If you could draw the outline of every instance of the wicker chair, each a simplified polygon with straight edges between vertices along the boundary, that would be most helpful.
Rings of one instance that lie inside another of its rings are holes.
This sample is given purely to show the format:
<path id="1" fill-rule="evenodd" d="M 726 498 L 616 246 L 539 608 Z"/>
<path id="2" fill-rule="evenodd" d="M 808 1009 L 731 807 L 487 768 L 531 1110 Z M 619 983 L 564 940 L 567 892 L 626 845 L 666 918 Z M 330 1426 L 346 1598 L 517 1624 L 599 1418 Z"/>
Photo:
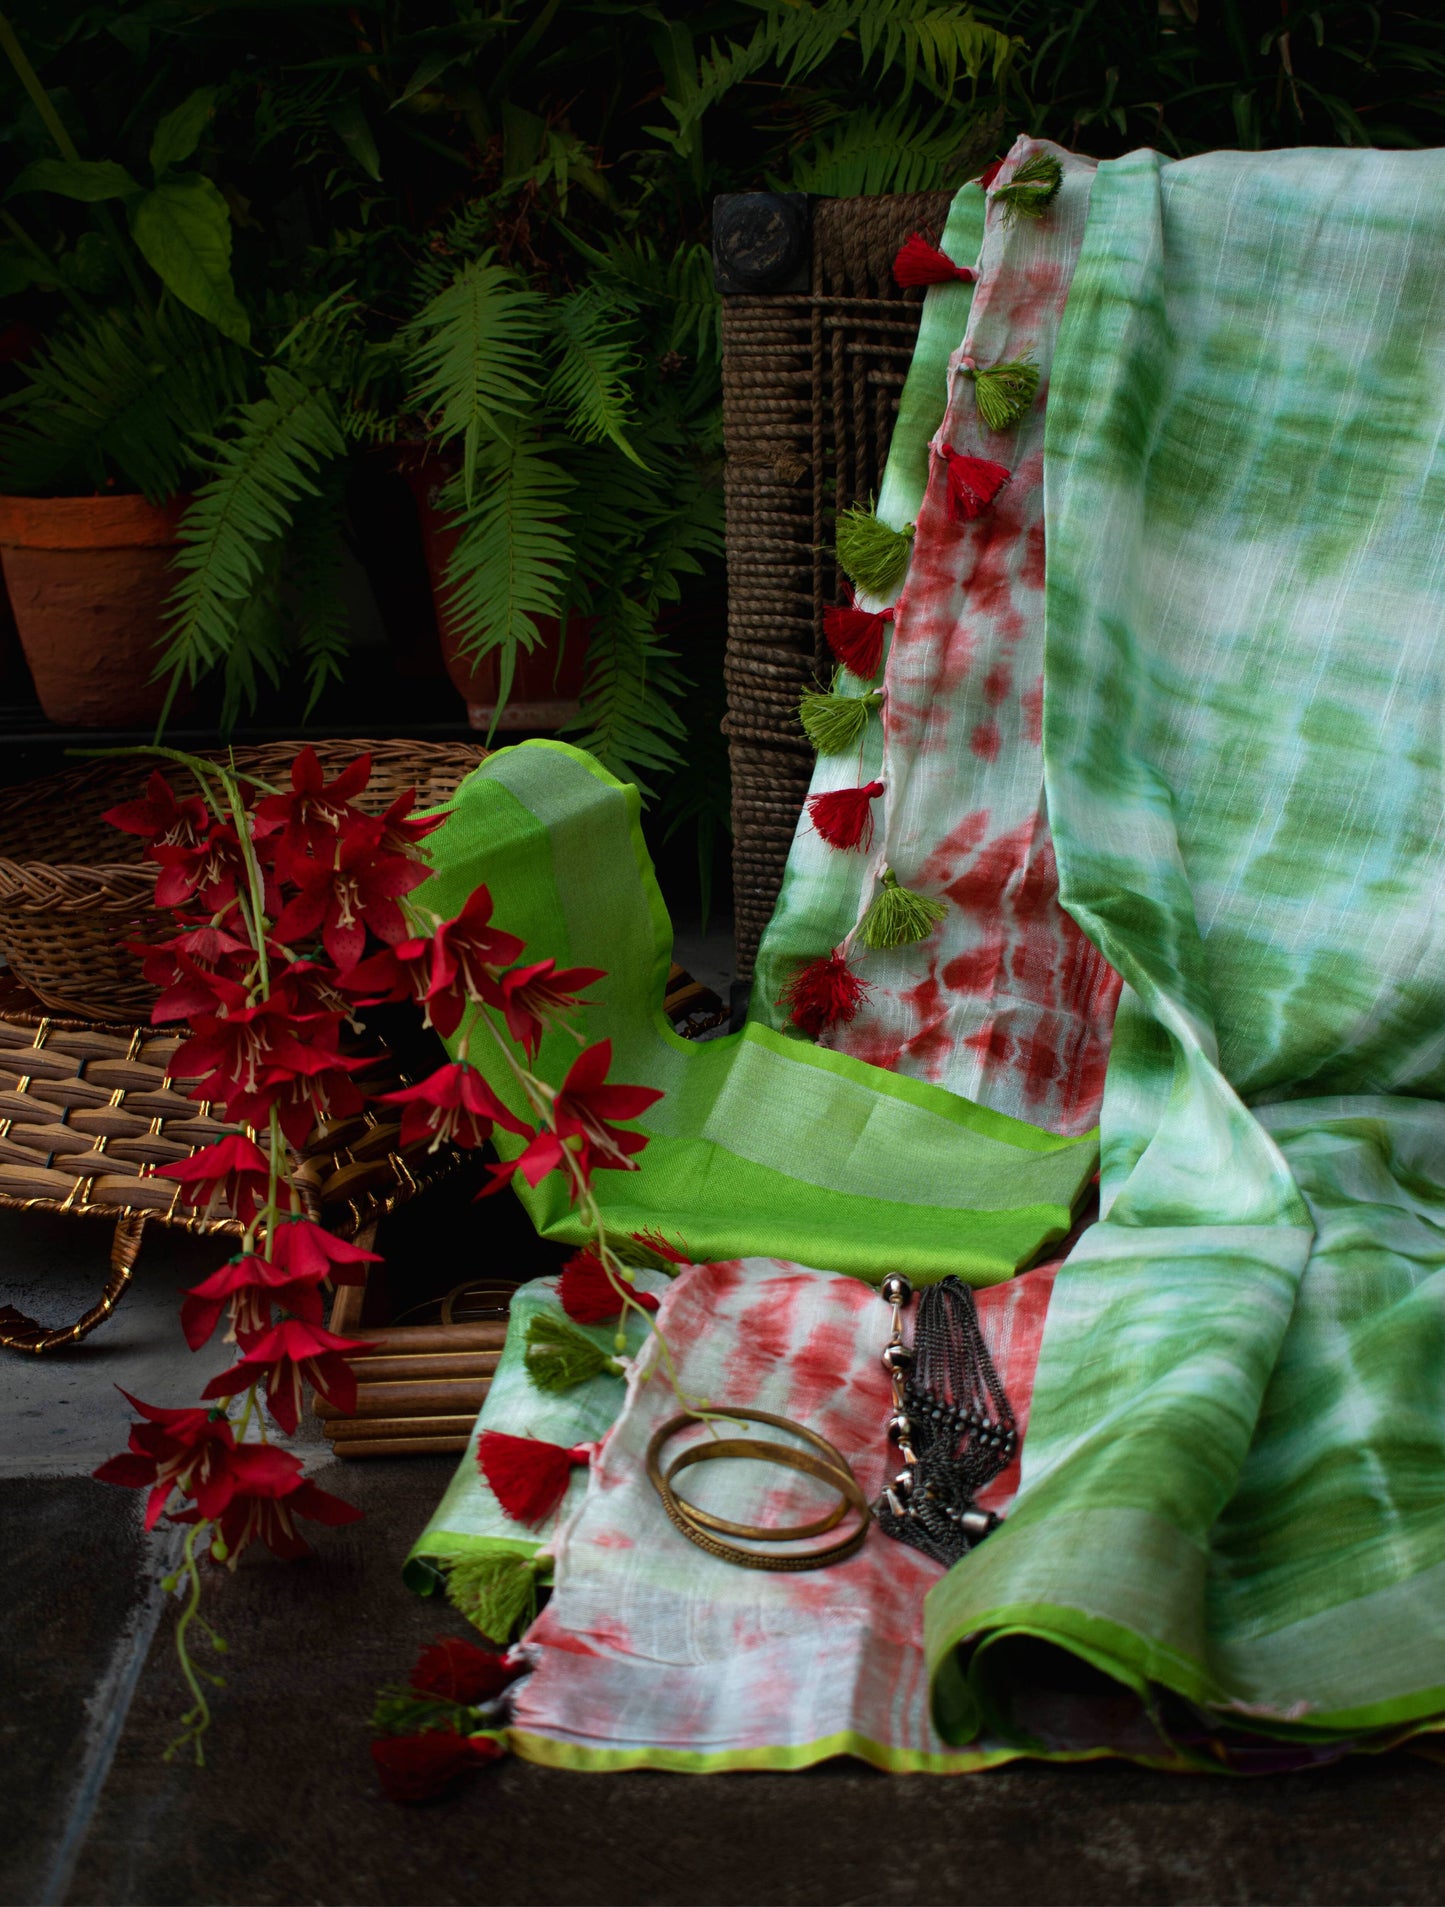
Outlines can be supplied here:
<path id="1" fill-rule="evenodd" d="M 726 669 L 731 766 L 737 975 L 750 978 L 760 938 L 772 912 L 813 766 L 797 717 L 798 698 L 827 667 L 820 622 L 824 605 L 841 599 L 843 581 L 830 552 L 835 512 L 877 492 L 917 331 L 923 292 L 897 288 L 890 267 L 899 247 L 914 230 L 939 240 L 952 194 L 932 193 L 809 202 L 800 195 L 734 194 L 716 202 L 713 255 L 724 300 L 723 361 L 729 611 Z"/>

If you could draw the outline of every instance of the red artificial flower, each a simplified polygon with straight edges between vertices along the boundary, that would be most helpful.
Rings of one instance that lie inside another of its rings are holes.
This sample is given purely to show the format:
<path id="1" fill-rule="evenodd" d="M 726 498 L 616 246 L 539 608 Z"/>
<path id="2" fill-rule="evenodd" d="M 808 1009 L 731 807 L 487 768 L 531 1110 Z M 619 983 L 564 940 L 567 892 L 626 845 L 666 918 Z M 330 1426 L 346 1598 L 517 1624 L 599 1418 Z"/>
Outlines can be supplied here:
<path id="1" fill-rule="evenodd" d="M 278 1291 L 286 1282 L 285 1275 L 256 1252 L 235 1255 L 197 1286 L 188 1288 L 180 1313 L 182 1328 L 190 1349 L 197 1350 L 211 1337 L 223 1310 L 230 1305 L 233 1328 L 237 1335 L 255 1336 L 269 1328 Z M 308 1295 L 314 1300 L 315 1321 L 320 1323 L 322 1312 L 319 1296 L 306 1287 Z M 304 1298 L 300 1307 L 291 1307 L 307 1314 Z"/>
<path id="2" fill-rule="evenodd" d="M 178 801 L 173 789 L 160 770 L 155 770 L 149 777 L 146 797 L 111 808 L 100 817 L 118 829 L 145 839 L 152 845 L 195 846 L 203 840 L 211 825 L 212 817 L 206 802 L 197 794 Z"/>
<path id="3" fill-rule="evenodd" d="M 582 1250 L 567 1261 L 562 1270 L 558 1285 L 558 1298 L 568 1317 L 579 1324 L 593 1324 L 610 1321 L 618 1316 L 624 1308 L 624 1293 L 595 1254 L 589 1250 Z M 645 1310 L 656 1311 L 660 1305 L 658 1297 L 628 1285 L 625 1293 Z"/>
<path id="4" fill-rule="evenodd" d="M 234 1133 L 184 1160 L 156 1168 L 155 1177 L 176 1180 L 184 1187 L 184 1203 L 211 1211 L 222 1197 L 232 1213 L 247 1224 L 265 1204 L 269 1180 L 269 1161 L 252 1140 Z"/>
<path id="5" fill-rule="evenodd" d="M 263 1071 L 258 1094 L 241 1099 L 233 1095 L 235 1114 L 250 1125 L 259 1123 L 274 1109 L 283 1134 L 299 1151 L 317 1123 L 351 1116 L 363 1110 L 364 1100 L 349 1073 L 370 1063 L 365 1056 L 345 1057 L 338 1049 L 339 1016 L 318 1015 L 297 1024 L 297 1034 Z"/>
<path id="6" fill-rule="evenodd" d="M 233 1428 L 224 1416 L 199 1408 L 175 1410 L 149 1405 L 122 1389 L 121 1393 L 146 1421 L 131 1426 L 128 1452 L 108 1460 L 92 1473 L 96 1479 L 124 1487 L 150 1489 L 145 1516 L 145 1529 L 153 1529 L 174 1489 L 214 1504 L 234 1442 Z"/>
<path id="7" fill-rule="evenodd" d="M 251 1003 L 246 989 L 215 974 L 209 980 L 217 1011 L 192 1015 L 192 1030 L 169 1062 L 170 1075 L 194 1080 L 189 1096 L 221 1104 L 229 1116 L 256 1128 L 265 1125 L 274 1106 L 288 1140 L 297 1148 L 304 1144 L 317 1118 L 332 1111 L 344 1115 L 361 1109 L 361 1098 L 348 1076 L 350 1069 L 366 1062 L 342 1056 L 338 1045 L 342 1016 L 338 1013 L 301 1014 L 291 987 L 278 980 L 266 996 Z"/>
<path id="8" fill-rule="evenodd" d="M 339 970 L 354 968 L 364 955 L 368 928 L 387 944 L 408 938 L 407 922 L 398 902 L 428 877 L 428 870 L 415 859 L 382 851 L 383 820 L 359 815 L 345 822 L 324 854 L 291 866 L 290 877 L 298 890 L 276 919 L 275 938 L 288 945 L 298 945 L 319 931 L 328 956 Z"/>
<path id="9" fill-rule="evenodd" d="M 344 1240 L 323 1226 L 303 1217 L 293 1215 L 282 1217 L 269 1241 L 273 1262 L 289 1279 L 315 1285 L 323 1281 L 339 1284 L 365 1282 L 364 1265 L 382 1262 L 381 1255 Z"/>
<path id="10" fill-rule="evenodd" d="M 444 1038 L 449 1037 L 462 1018 L 467 1002 L 484 999 L 487 987 L 496 985 L 503 971 L 525 951 L 525 943 L 516 936 L 490 926 L 493 901 L 487 886 L 481 884 L 472 894 L 458 915 L 438 926 L 433 940 L 432 985 L 428 995 L 432 1022 Z"/>
<path id="11" fill-rule="evenodd" d="M 156 882 L 156 907 L 188 907 L 197 902 L 215 914 L 235 901 L 237 890 L 247 887 L 246 862 L 239 835 L 229 821 L 217 821 L 199 842 L 160 842 L 150 850 L 151 860 L 160 862 L 161 870 Z"/>
<path id="12" fill-rule="evenodd" d="M 370 1005 L 388 1001 L 414 1001 L 423 1007 L 425 1023 L 432 1024 L 427 998 L 432 980 L 431 956 L 433 942 L 428 938 L 408 938 L 393 945 L 385 945 L 353 967 L 336 975 L 336 985 L 348 998 L 362 1005 Z"/>
<path id="13" fill-rule="evenodd" d="M 219 924 L 205 923 L 192 926 L 166 942 L 156 943 L 126 943 L 128 950 L 140 956 L 146 981 L 161 991 L 151 1015 L 152 1023 L 158 1025 L 216 1009 L 217 996 L 209 981 L 215 973 L 238 983 L 244 980 L 256 958 L 250 941 L 238 937 Z"/>
<path id="14" fill-rule="evenodd" d="M 446 1064 L 420 1083 L 383 1096 L 383 1103 L 402 1105 L 401 1143 L 404 1148 L 430 1135 L 432 1151 L 447 1141 L 471 1148 L 483 1145 L 498 1125 L 520 1137 L 533 1138 L 533 1130 L 510 1111 L 490 1087 L 478 1069 L 464 1062 Z"/>
<path id="15" fill-rule="evenodd" d="M 307 745 L 293 761 L 290 791 L 267 796 L 255 806 L 255 833 L 258 840 L 280 833 L 282 852 L 278 868 L 283 878 L 291 878 L 288 869 L 296 860 L 309 856 L 328 857 L 335 832 L 349 816 L 357 813 L 352 800 L 366 788 L 371 770 L 371 754 L 364 754 L 344 768 L 328 786 L 324 781 L 324 772 L 313 747 Z"/>
<path id="16" fill-rule="evenodd" d="M 231 1568 L 251 1542 L 261 1540 L 279 1557 L 289 1560 L 309 1552 L 310 1545 L 297 1533 L 294 1520 L 298 1515 L 332 1527 L 359 1521 L 363 1512 L 304 1479 L 301 1459 L 269 1443 L 238 1444 L 227 1457 L 226 1500 L 222 1506 L 208 1509 L 198 1496 L 196 1509 L 180 1512 L 171 1519 L 179 1523 L 213 1521 L 220 1545 Z"/>
<path id="17" fill-rule="evenodd" d="M 546 1028 L 561 1023 L 572 1011 L 592 1003 L 580 999 L 580 990 L 605 977 L 605 970 L 587 968 L 557 969 L 555 960 L 549 959 L 533 965 L 510 970 L 494 982 L 482 982 L 486 1001 L 503 1012 L 511 1036 L 534 1061 Z"/>
<path id="18" fill-rule="evenodd" d="M 613 1055 L 610 1038 L 588 1047 L 574 1062 L 553 1101 L 553 1128 L 538 1130 L 517 1160 L 490 1168 L 493 1182 L 486 1192 L 493 1191 L 519 1170 L 532 1187 L 563 1163 L 565 1155 L 571 1153 L 584 1179 L 595 1169 L 637 1169 L 633 1157 L 647 1145 L 647 1134 L 623 1130 L 610 1121 L 635 1119 L 663 1096 L 660 1090 L 608 1083 L 605 1077 Z"/>
<path id="19" fill-rule="evenodd" d="M 449 809 L 425 816 L 414 813 L 416 797 L 414 789 L 408 789 L 398 796 L 380 817 L 383 827 L 381 842 L 384 850 L 407 855 L 449 818 Z"/>
<path id="20" fill-rule="evenodd" d="M 526 1670 L 522 1664 L 509 1664 L 505 1652 L 483 1648 L 465 1638 L 452 1636 L 440 1639 L 421 1650 L 410 1678 L 411 1689 L 470 1706 L 494 1700 Z"/>
<path id="21" fill-rule="evenodd" d="M 343 1353 L 362 1354 L 371 1348 L 368 1344 L 336 1335 L 314 1323 L 288 1317 L 245 1344 L 245 1357 L 213 1379 L 201 1392 L 202 1399 L 233 1396 L 260 1382 L 265 1386 L 267 1407 L 285 1435 L 294 1434 L 303 1402 L 303 1385 L 308 1383 L 345 1416 L 355 1409 L 356 1379 Z"/>
<path id="22" fill-rule="evenodd" d="M 491 1736 L 463 1737 L 449 1730 L 433 1730 L 418 1735 L 379 1738 L 370 1744 L 375 1770 L 389 1800 L 416 1805 L 438 1797 L 467 1771 L 501 1757 L 505 1751 L 501 1743 Z"/>

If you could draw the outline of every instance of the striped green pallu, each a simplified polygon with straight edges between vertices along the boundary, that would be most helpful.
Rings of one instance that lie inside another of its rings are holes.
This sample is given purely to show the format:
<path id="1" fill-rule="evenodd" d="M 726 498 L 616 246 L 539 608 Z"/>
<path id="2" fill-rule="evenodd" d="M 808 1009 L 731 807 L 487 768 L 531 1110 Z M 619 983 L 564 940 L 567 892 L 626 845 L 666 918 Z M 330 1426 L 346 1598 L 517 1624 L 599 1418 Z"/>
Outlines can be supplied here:
<path id="1" fill-rule="evenodd" d="M 1103 1109 L 1103 1217 L 1059 1274 L 1044 1335 L 1019 1502 L 1006 1527 L 932 1590 L 926 1610 L 936 1720 L 947 1739 L 969 1740 L 981 1725 L 1037 1749 L 1108 1732 L 1123 1685 L 1154 1730 L 1203 1754 L 1248 1766 L 1251 1737 L 1390 1739 L 1445 1709 L 1445 974 L 1440 913 L 1445 464 L 1445 154 L 1294 151 L 1165 162 L 1145 152 L 1099 167 L 1055 367 L 1048 417 L 1046 776 L 1064 904 L 1124 979 Z"/>

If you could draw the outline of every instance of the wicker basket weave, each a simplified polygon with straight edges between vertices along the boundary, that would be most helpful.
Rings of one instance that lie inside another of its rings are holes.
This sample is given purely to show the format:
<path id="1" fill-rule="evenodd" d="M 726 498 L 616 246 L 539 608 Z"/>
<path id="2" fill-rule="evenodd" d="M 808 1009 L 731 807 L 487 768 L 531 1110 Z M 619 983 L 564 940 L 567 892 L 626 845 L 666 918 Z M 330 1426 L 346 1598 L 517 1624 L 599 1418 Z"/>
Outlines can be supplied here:
<path id="1" fill-rule="evenodd" d="M 820 627 L 824 606 L 847 598 L 830 549 L 836 512 L 877 492 L 916 335 L 924 293 L 895 285 L 891 265 L 899 247 L 914 230 L 939 239 L 952 195 L 934 192 L 816 202 L 813 208 L 811 282 L 809 291 L 724 297 L 723 392 L 726 464 L 728 619 L 726 732 L 730 740 L 737 977 L 750 977 L 760 937 L 771 916 L 814 762 L 796 714 L 800 697 L 830 666 Z"/>
<path id="2" fill-rule="evenodd" d="M 157 868 L 144 858 L 143 843 L 100 820 L 103 810 L 139 795 L 155 766 L 163 766 L 179 794 L 187 792 L 185 770 L 136 757 L 101 762 L 11 789 L 0 796 L 0 952 L 18 980 L 48 1008 L 82 1020 L 130 1022 L 147 1019 L 156 996 L 125 942 L 155 942 L 174 933 L 174 916 L 152 905 Z M 372 755 L 371 780 L 358 805 L 377 813 L 411 787 L 424 807 L 445 802 L 485 752 L 467 744 L 343 741 L 313 743 L 328 778 L 365 751 Z M 234 750 L 236 768 L 277 785 L 288 785 L 297 744 L 285 743 Z"/>

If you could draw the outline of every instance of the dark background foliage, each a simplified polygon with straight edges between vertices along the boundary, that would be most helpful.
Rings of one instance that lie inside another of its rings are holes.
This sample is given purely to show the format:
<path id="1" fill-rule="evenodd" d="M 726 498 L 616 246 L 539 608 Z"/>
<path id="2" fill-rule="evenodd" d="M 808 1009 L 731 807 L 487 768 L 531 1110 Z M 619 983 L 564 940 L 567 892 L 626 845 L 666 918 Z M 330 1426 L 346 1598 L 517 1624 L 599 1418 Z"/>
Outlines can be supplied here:
<path id="1" fill-rule="evenodd" d="M 580 612 L 597 619 L 578 739 L 665 798 L 668 823 L 695 822 L 705 857 L 726 821 L 726 758 L 718 735 L 725 591 L 721 560 L 719 315 L 706 244 L 715 194 L 764 186 L 838 196 L 953 186 L 1027 130 L 1104 158 L 1146 144 L 1178 156 L 1222 146 L 1436 143 L 1445 106 L 1445 10 L 1433 5 L 1242 5 L 1233 0 L 1000 0 L 971 9 L 923 0 L 656 0 L 109 0 L 81 7 L 17 0 L 7 18 L 79 158 L 113 163 L 150 189 L 158 125 L 184 107 L 201 128 L 182 165 L 224 229 L 242 334 L 227 340 L 128 244 L 121 207 L 27 187 L 24 169 L 56 155 L 56 130 L 11 63 L 0 64 L 0 226 L 0 481 L 17 490 L 180 489 L 201 497 L 185 530 L 193 576 L 164 653 L 179 678 L 224 677 L 227 721 L 256 708 L 333 715 L 350 672 L 335 587 L 338 538 L 375 571 L 378 509 L 367 475 L 396 447 L 422 444 L 452 456 L 462 545 L 453 574 L 474 647 L 512 657 L 531 642 L 539 616 Z M 133 359 L 154 372 L 131 409 L 105 409 L 120 332 Z M 524 398 L 459 420 L 458 390 L 497 394 L 506 365 L 521 365 Z M 213 565 L 251 604 L 207 588 Z"/>

